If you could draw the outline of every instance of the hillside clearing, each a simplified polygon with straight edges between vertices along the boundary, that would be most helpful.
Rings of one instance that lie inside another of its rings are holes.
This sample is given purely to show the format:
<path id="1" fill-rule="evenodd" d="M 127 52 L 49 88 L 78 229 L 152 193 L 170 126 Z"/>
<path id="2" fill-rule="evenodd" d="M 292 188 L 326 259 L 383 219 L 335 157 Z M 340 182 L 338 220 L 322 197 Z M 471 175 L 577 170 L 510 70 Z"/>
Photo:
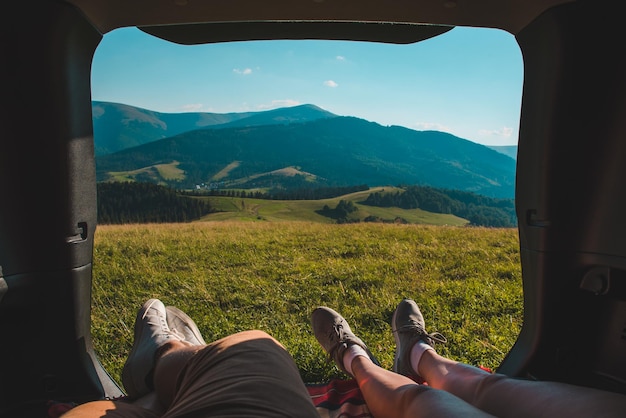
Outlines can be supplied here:
<path id="1" fill-rule="evenodd" d="M 170 163 L 158 164 L 134 170 L 128 171 L 112 172 L 108 173 L 109 180 L 119 182 L 132 181 L 136 181 L 137 176 L 143 175 L 152 179 L 156 182 L 161 179 L 166 180 L 179 181 L 185 179 L 185 172 L 177 167 L 181 164 L 177 161 L 173 161 Z"/>
<path id="2" fill-rule="evenodd" d="M 239 161 L 233 161 L 217 173 L 210 179 L 213 181 L 218 181 L 228 176 L 230 172 L 231 171 L 239 166 L 241 162 Z"/>
<path id="3" fill-rule="evenodd" d="M 317 200 L 278 200 L 217 196 L 204 197 L 217 212 L 205 216 L 199 221 L 222 221 L 227 220 L 270 221 L 274 222 L 291 221 L 300 221 L 326 223 L 337 223 L 334 219 L 322 215 L 316 212 L 322 210 L 326 205 L 332 208 L 336 207 L 340 200 L 348 200 L 353 202 L 359 210 L 350 216 L 362 222 L 369 216 L 375 216 L 390 222 L 401 220 L 406 223 L 419 224 L 461 226 L 466 225 L 469 221 L 450 214 L 439 214 L 417 209 L 385 208 L 366 205 L 362 204 L 369 194 L 376 192 L 391 191 L 397 191 L 401 189 L 390 187 L 377 187 L 353 193 L 334 198 Z"/>

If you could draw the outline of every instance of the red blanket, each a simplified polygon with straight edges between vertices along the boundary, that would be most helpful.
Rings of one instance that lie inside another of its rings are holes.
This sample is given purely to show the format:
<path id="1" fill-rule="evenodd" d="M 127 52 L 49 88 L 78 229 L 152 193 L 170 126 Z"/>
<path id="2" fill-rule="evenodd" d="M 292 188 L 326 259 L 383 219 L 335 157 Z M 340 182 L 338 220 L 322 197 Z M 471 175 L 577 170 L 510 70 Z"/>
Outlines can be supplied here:
<path id="1" fill-rule="evenodd" d="M 368 418 L 372 417 L 355 380 L 344 380 L 334 379 L 327 383 L 319 384 L 307 384 L 307 388 L 312 400 L 316 407 L 319 413 L 321 418 Z"/>

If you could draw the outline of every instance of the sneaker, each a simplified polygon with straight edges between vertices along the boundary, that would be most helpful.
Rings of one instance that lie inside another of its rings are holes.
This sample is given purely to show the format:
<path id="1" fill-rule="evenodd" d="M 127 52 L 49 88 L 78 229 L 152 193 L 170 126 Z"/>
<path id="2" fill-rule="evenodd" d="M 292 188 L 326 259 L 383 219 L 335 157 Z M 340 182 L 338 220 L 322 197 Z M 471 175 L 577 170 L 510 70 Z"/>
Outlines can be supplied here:
<path id="1" fill-rule="evenodd" d="M 392 370 L 397 373 L 401 374 L 422 383 L 423 379 L 412 369 L 410 362 L 411 349 L 418 341 L 422 341 L 431 346 L 436 342 L 443 343 L 447 342 L 446 338 L 441 334 L 437 332 L 430 334 L 425 331 L 425 322 L 422 314 L 416 302 L 410 299 L 403 299 L 398 305 L 394 313 L 392 320 L 392 330 L 396 344 L 396 351 Z"/>
<path id="2" fill-rule="evenodd" d="M 363 348 L 374 363 L 380 365 L 376 358 L 372 354 L 362 340 L 355 336 L 345 319 L 337 312 L 327 307 L 318 307 L 312 313 L 311 320 L 313 331 L 316 338 L 322 347 L 329 356 L 335 362 L 339 369 L 351 376 L 345 368 L 343 362 L 343 356 L 348 347 L 353 345 L 357 345 Z"/>
<path id="3" fill-rule="evenodd" d="M 134 341 L 132 349 L 122 371 L 122 382 L 130 398 L 136 398 L 151 392 L 153 372 L 155 361 L 155 355 L 158 349 L 168 342 L 175 340 L 181 342 L 181 338 L 169 329 L 166 319 L 166 308 L 159 299 L 150 299 L 144 303 L 138 312 L 134 328 Z"/>
<path id="4" fill-rule="evenodd" d="M 167 323 L 171 331 L 182 337 L 184 341 L 188 342 L 194 345 L 207 345 L 201 334 L 195 322 L 185 313 L 179 309 L 173 306 L 166 306 L 167 319 L 166 317 Z"/>

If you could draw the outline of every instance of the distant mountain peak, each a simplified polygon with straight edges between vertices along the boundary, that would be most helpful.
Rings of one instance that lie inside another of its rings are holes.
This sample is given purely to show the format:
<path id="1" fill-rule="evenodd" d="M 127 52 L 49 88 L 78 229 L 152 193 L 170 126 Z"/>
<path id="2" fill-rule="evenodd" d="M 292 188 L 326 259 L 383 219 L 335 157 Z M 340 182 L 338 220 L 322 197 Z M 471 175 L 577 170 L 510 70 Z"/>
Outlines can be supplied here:
<path id="1" fill-rule="evenodd" d="M 327 112 L 326 110 L 316 105 L 312 104 L 302 104 L 300 105 L 293 106 L 291 107 L 302 108 L 308 108 L 319 111 L 323 112 Z M 329 111 L 328 113 L 330 113 Z"/>
<path id="2" fill-rule="evenodd" d="M 302 104 L 298 105 L 278 108 L 256 113 L 252 116 L 267 116 L 276 114 L 287 115 L 301 115 L 306 117 L 306 121 L 313 120 L 323 117 L 337 117 L 337 115 L 325 110 L 313 104 Z"/>
<path id="3" fill-rule="evenodd" d="M 199 129 L 238 127 L 249 127 L 253 126 L 298 123 L 308 122 L 320 119 L 337 117 L 338 116 L 312 104 L 305 104 L 262 111 L 251 112 L 231 113 L 190 112 L 182 113 L 163 113 L 121 103 L 92 101 L 92 116 L 94 127 L 94 136 L 96 155 L 102 155 L 107 154 Z"/>

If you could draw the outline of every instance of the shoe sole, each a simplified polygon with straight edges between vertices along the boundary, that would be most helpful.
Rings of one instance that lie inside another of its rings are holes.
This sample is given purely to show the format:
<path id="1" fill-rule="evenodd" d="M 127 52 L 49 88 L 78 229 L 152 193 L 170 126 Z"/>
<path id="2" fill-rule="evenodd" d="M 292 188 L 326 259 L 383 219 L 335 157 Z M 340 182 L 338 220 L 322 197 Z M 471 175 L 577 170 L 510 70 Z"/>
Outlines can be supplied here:
<path id="1" fill-rule="evenodd" d="M 128 358 L 122 370 L 122 382 L 130 397 L 134 397 L 148 389 L 145 382 L 136 382 L 135 376 L 133 374 L 131 367 L 127 367 L 128 365 L 133 363 L 138 349 L 139 345 L 134 343 Z M 144 304 L 137 314 L 134 327 L 134 342 L 140 341 L 143 329 L 142 322 L 145 315 L 154 304 L 158 302 L 158 299 L 151 299 Z M 131 384 L 129 387 L 125 387 L 127 382 Z"/>
<path id="2" fill-rule="evenodd" d="M 400 343 L 397 331 L 395 331 L 397 327 L 396 326 L 397 309 L 396 309 L 392 317 L 392 333 L 394 337 L 396 348 L 394 357 L 394 361 L 392 369 L 394 372 L 398 373 L 397 367 L 399 356 L 399 351 Z"/>

